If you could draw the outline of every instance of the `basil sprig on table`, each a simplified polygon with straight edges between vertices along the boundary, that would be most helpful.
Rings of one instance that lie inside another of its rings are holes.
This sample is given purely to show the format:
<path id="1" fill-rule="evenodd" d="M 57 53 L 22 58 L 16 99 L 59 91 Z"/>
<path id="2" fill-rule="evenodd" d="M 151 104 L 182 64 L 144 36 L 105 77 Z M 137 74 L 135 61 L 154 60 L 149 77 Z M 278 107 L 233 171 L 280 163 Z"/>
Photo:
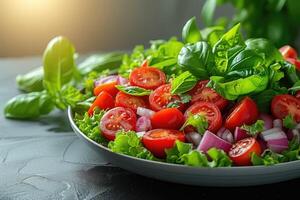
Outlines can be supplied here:
<path id="1" fill-rule="evenodd" d="M 128 86 L 120 85 L 116 85 L 116 88 L 121 91 L 127 94 L 134 96 L 142 96 L 151 95 L 149 94 L 153 91 L 152 90 L 148 90 L 140 87 L 134 86 Z"/>

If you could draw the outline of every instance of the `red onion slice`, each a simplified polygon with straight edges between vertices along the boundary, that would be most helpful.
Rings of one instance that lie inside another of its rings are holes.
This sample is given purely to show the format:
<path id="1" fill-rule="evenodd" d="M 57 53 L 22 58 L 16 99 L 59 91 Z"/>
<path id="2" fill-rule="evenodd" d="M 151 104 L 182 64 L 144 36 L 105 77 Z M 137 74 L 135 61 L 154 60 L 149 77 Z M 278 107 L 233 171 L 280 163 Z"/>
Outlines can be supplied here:
<path id="1" fill-rule="evenodd" d="M 225 151 L 225 152 L 229 152 L 230 148 L 231 148 L 232 144 L 224 140 L 211 132 L 207 130 L 204 134 L 198 147 L 197 146 L 197 150 L 205 152 L 211 148 L 214 147 L 218 149 L 221 149 Z"/>
<path id="2" fill-rule="evenodd" d="M 234 141 L 232 133 L 229 131 L 231 130 L 229 130 L 224 127 L 223 127 L 217 132 L 217 136 L 227 141 L 228 142 L 233 143 Z"/>
<path id="3" fill-rule="evenodd" d="M 187 141 L 192 143 L 196 146 L 198 146 L 200 142 L 202 137 L 199 133 L 195 132 L 190 132 L 185 135 L 187 140 Z"/>
<path id="4" fill-rule="evenodd" d="M 272 145 L 268 144 L 268 148 L 277 153 L 280 153 L 288 148 L 288 146 L 276 145 Z"/>
<path id="5" fill-rule="evenodd" d="M 150 118 L 153 114 L 154 116 L 155 112 L 149 109 L 141 107 L 138 107 L 137 110 L 137 115 L 142 116 L 143 116 Z"/>
<path id="6" fill-rule="evenodd" d="M 139 118 L 138 117 L 136 124 L 136 131 L 139 132 L 151 130 L 151 120 L 148 118 L 144 116 L 143 116 Z"/>
<path id="7" fill-rule="evenodd" d="M 112 75 L 108 76 L 102 76 L 97 79 L 94 81 L 94 85 L 95 87 L 102 84 L 111 82 L 116 81 L 117 81 L 118 76 L 116 75 Z"/>
<path id="8" fill-rule="evenodd" d="M 249 134 L 248 136 L 247 131 L 239 127 L 236 127 L 234 134 L 234 138 L 235 142 L 236 142 L 245 138 L 249 137 Z"/>
<path id="9" fill-rule="evenodd" d="M 283 123 L 281 119 L 276 119 L 274 120 L 273 121 L 273 126 L 274 128 L 278 128 L 282 129 L 283 127 Z"/>
<path id="10" fill-rule="evenodd" d="M 125 78 L 121 76 L 118 76 L 116 82 L 117 80 L 117 84 L 120 85 L 127 85 L 128 83 L 128 79 Z"/>
<path id="11" fill-rule="evenodd" d="M 259 116 L 259 120 L 260 119 L 264 121 L 264 130 L 267 130 L 273 128 L 273 120 L 272 116 L 269 116 L 271 115 L 261 113 Z"/>
<path id="12" fill-rule="evenodd" d="M 278 139 L 287 138 L 286 134 L 280 129 L 278 128 L 274 128 L 261 132 L 262 139 L 263 138 L 267 143 L 270 140 Z"/>

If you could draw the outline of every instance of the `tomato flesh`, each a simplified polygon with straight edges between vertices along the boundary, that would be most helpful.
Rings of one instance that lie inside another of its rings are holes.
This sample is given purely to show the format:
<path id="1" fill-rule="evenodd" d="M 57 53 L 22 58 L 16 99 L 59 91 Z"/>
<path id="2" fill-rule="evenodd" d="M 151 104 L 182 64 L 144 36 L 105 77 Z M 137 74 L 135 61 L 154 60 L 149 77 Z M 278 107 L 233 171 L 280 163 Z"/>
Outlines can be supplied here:
<path id="1" fill-rule="evenodd" d="M 300 99 L 300 90 L 296 92 L 295 97 L 299 99 Z"/>
<path id="2" fill-rule="evenodd" d="M 102 91 L 96 98 L 95 100 L 90 107 L 88 111 L 88 113 L 91 117 L 92 116 L 95 108 L 98 107 L 98 108 L 103 110 L 110 109 L 114 107 L 114 99 L 108 92 L 104 91 Z"/>
<path id="3" fill-rule="evenodd" d="M 246 97 L 234 107 L 233 110 L 226 119 L 225 123 L 225 127 L 233 132 L 236 127 L 239 127 L 245 124 L 250 125 L 254 123 L 258 118 L 259 112 L 256 104 L 250 97 Z"/>
<path id="4" fill-rule="evenodd" d="M 113 81 L 105 83 L 99 85 L 95 87 L 93 91 L 95 96 L 97 96 L 101 93 L 99 92 L 105 91 L 107 92 L 114 97 L 116 96 L 116 95 L 119 91 L 115 86 L 117 85 L 117 81 Z"/>
<path id="5" fill-rule="evenodd" d="M 124 93 L 120 91 L 117 95 L 115 105 L 118 107 L 123 107 L 132 109 L 135 113 L 136 112 L 138 107 L 147 107 L 147 104 L 143 97 L 138 96 L 134 96 Z"/>
<path id="6" fill-rule="evenodd" d="M 150 108 L 155 111 L 158 111 L 167 108 L 167 106 L 169 103 L 178 101 L 178 109 L 182 111 L 184 110 L 185 106 L 184 104 L 180 102 L 181 98 L 177 95 L 171 94 L 171 86 L 170 84 L 166 84 L 159 87 L 152 92 L 149 97 Z"/>
<path id="7" fill-rule="evenodd" d="M 254 137 L 250 137 L 241 140 L 234 144 L 233 145 L 228 154 L 231 159 L 235 164 L 235 165 L 244 166 L 251 165 L 251 155 L 253 152 L 260 156 L 261 152 L 261 148 L 259 144 Z"/>
<path id="8" fill-rule="evenodd" d="M 300 121 L 300 100 L 293 96 L 288 94 L 282 94 L 284 95 L 279 95 L 275 96 L 272 100 L 271 107 L 272 114 L 277 118 L 282 119 L 288 115 L 290 114 L 298 124 Z"/>
<path id="9" fill-rule="evenodd" d="M 115 135 L 117 131 L 122 130 L 127 131 L 132 130 L 134 131 L 136 127 L 136 116 L 134 112 L 131 109 L 127 108 L 119 107 L 115 107 L 104 114 L 100 122 L 100 129 L 104 137 L 109 140 L 113 140 L 115 139 Z"/>
<path id="10" fill-rule="evenodd" d="M 151 124 L 154 129 L 160 128 L 167 129 L 178 129 L 183 125 L 184 121 L 184 117 L 181 111 L 180 111 L 176 108 L 165 108 L 167 109 L 163 109 L 155 113 L 151 118 Z"/>
<path id="11" fill-rule="evenodd" d="M 149 131 L 143 135 L 142 141 L 144 145 L 149 151 L 153 153 L 153 155 L 159 158 L 165 158 L 166 154 L 165 153 L 165 149 L 168 149 L 173 147 L 175 143 L 176 139 L 177 140 L 184 142 L 185 141 L 185 137 L 184 133 L 176 130 L 162 129 L 154 129 L 150 131 Z"/>
<path id="12" fill-rule="evenodd" d="M 199 114 L 205 116 L 208 122 L 208 130 L 214 133 L 215 133 L 221 128 L 222 124 L 222 116 L 220 111 L 218 107 L 214 104 L 213 103 L 200 101 L 194 104 L 187 109 L 184 115 L 186 119 L 187 119 L 190 114 Z M 187 127 L 187 132 L 190 132 L 191 129 Z"/>
<path id="13" fill-rule="evenodd" d="M 295 49 L 288 45 L 286 45 L 282 47 L 278 50 L 280 51 L 282 55 L 285 59 L 290 58 L 296 59 L 297 57 L 297 53 Z"/>
<path id="14" fill-rule="evenodd" d="M 131 72 L 129 79 L 131 85 L 138 86 L 147 89 L 155 89 L 160 86 L 166 83 L 166 77 L 164 73 L 160 70 L 156 68 L 152 67 L 143 66 L 135 69 Z"/>

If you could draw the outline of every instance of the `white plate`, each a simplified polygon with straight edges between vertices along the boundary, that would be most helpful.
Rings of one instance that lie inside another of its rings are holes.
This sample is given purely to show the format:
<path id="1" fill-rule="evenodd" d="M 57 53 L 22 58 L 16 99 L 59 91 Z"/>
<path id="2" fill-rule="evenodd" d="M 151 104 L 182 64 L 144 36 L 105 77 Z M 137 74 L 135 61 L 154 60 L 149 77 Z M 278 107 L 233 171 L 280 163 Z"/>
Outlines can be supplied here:
<path id="1" fill-rule="evenodd" d="M 71 108 L 68 108 L 68 116 L 71 126 L 76 134 L 85 142 L 98 153 L 115 166 L 117 166 L 126 170 L 145 176 L 165 181 L 192 185 L 207 186 L 242 186 L 259 185 L 284 181 L 300 177 L 300 160 L 285 163 L 281 163 L 273 166 L 257 166 L 235 167 L 206 168 L 202 167 L 193 167 L 181 165 L 160 162 L 141 159 L 121 154 L 114 153 L 106 147 L 95 142 L 90 139 L 83 133 L 78 128 L 73 120 L 73 116 Z"/>

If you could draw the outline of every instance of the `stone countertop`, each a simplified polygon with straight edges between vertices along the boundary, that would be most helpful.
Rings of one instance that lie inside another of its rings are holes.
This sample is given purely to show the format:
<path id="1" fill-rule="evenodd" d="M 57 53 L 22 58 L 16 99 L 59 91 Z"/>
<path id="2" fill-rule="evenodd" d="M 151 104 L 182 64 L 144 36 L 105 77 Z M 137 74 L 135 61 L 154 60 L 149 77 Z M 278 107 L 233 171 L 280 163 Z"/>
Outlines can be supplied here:
<path id="1" fill-rule="evenodd" d="M 7 59 L 0 59 L 0 108 L 1 112 L 0 117 L 0 200 L 28 199 L 32 200 L 55 199 L 138 199 L 167 199 L 173 196 L 178 198 L 185 199 L 191 195 L 195 195 L 200 199 L 211 199 L 228 197 L 230 198 L 248 196 L 254 199 L 267 199 L 271 198 L 282 199 L 293 193 L 299 195 L 298 191 L 300 183 L 300 179 L 269 185 L 252 187 L 232 188 L 195 187 L 164 182 L 151 179 L 140 176 L 110 165 L 80 140 L 76 136 L 72 131 L 69 125 L 65 112 L 57 111 L 53 112 L 49 115 L 35 121 L 22 121 L 5 119 L 3 115 L 3 109 L 5 102 L 15 95 L 19 93 L 15 83 L 15 76 L 19 73 L 23 73 L 36 66 L 40 66 L 41 58 L 37 57 L 29 58 Z"/>

